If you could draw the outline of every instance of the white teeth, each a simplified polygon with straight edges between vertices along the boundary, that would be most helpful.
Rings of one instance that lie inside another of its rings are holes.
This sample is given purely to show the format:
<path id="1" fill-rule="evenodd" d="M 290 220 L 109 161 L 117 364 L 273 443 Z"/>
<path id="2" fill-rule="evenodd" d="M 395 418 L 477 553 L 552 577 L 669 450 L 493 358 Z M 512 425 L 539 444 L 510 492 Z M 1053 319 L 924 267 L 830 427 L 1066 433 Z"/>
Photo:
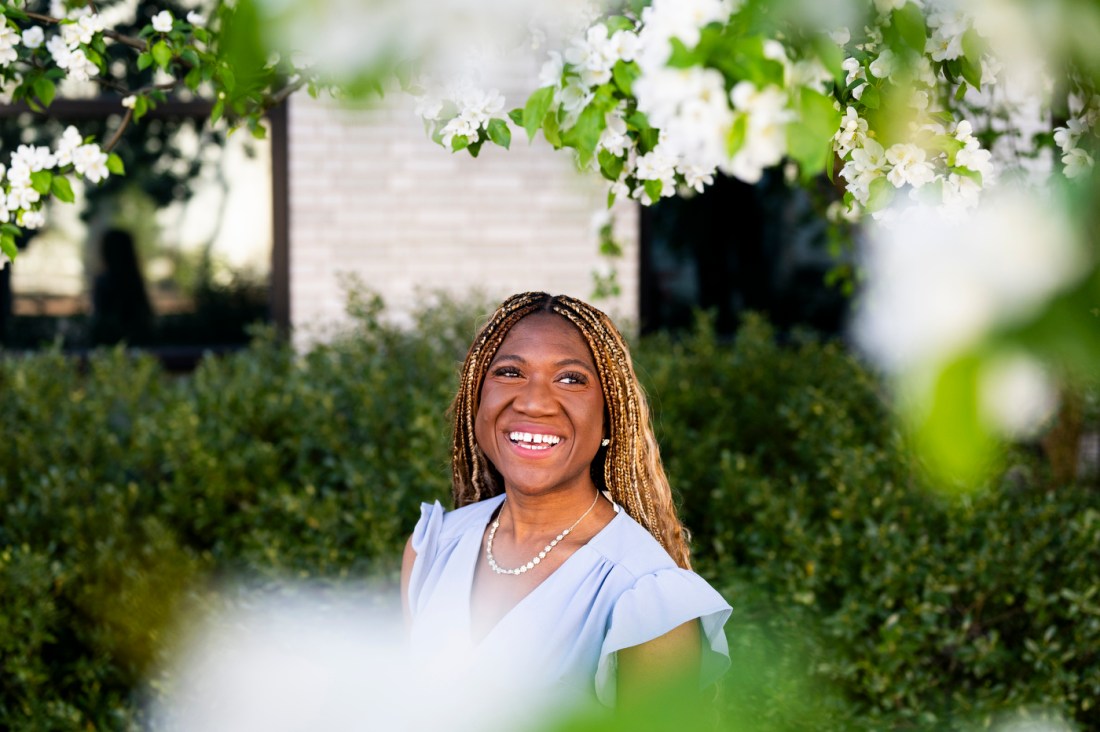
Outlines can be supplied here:
<path id="1" fill-rule="evenodd" d="M 543 445 L 550 446 L 558 444 L 562 439 L 555 435 L 548 434 L 520 432 L 512 432 L 507 435 L 511 441 L 515 443 L 530 447 L 537 445 Z M 545 449 L 543 446 L 537 449 Z"/>

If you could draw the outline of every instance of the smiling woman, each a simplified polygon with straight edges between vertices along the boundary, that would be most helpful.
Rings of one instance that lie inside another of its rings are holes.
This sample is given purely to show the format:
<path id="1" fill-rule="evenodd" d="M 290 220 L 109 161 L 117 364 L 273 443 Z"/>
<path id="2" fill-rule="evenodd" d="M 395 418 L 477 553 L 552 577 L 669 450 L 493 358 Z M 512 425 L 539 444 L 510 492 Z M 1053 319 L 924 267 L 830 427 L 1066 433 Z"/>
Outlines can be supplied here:
<path id="1" fill-rule="evenodd" d="M 690 569 L 689 554 L 651 428 L 648 409 L 622 336 L 604 313 L 574 298 L 527 292 L 504 301 L 475 340 L 466 358 L 454 406 L 455 426 L 452 462 L 455 511 L 427 504 L 407 546 L 402 576 L 403 595 L 415 657 L 428 665 L 445 651 L 474 677 L 504 682 L 522 678 L 524 689 L 548 692 L 548 698 L 596 698 L 608 706 L 638 698 L 663 685 L 686 683 L 698 688 L 711 683 L 728 666 L 728 651 L 722 628 L 731 611 L 726 601 Z"/>

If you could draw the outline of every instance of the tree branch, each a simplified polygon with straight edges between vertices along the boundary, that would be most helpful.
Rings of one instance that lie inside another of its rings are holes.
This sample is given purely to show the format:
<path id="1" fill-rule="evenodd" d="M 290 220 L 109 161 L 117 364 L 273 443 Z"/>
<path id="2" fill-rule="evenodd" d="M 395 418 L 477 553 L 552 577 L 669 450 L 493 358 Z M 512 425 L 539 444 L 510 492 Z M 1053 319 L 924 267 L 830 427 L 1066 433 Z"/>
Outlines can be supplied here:
<path id="1" fill-rule="evenodd" d="M 147 50 L 148 46 L 146 42 L 136 38 L 119 33 L 116 31 L 105 29 L 102 33 L 104 37 L 109 38 L 117 42 L 143 52 Z M 62 20 L 48 15 L 27 11 L 24 12 L 28 17 L 41 23 L 60 24 Z"/>
<path id="2" fill-rule="evenodd" d="M 133 116 L 133 109 L 127 108 L 125 115 L 115 133 L 102 149 L 105 153 L 112 151 L 119 141 L 123 133 L 130 123 Z"/>

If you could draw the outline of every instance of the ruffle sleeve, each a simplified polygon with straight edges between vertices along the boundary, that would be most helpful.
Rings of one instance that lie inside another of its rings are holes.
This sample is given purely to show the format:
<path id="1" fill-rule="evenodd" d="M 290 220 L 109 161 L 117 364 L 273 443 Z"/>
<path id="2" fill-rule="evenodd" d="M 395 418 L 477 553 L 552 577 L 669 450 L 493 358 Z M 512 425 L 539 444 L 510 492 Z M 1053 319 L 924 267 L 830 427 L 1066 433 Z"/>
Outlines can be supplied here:
<path id="1" fill-rule="evenodd" d="M 702 652 L 701 685 L 706 686 L 716 680 L 729 666 L 729 650 L 723 627 L 731 612 L 731 608 L 721 595 L 695 573 L 679 568 L 667 568 L 639 577 L 633 586 L 620 595 L 611 614 L 609 625 L 601 650 L 595 678 L 596 695 L 604 705 L 615 705 L 618 651 L 655 639 L 693 619 L 700 619 Z"/>
<path id="2" fill-rule="evenodd" d="M 411 539 L 412 548 L 417 554 L 411 571 L 408 590 L 410 607 L 414 608 L 418 607 L 418 599 L 424 584 L 426 574 L 438 550 L 439 539 L 445 511 L 440 503 L 436 500 L 435 504 L 421 503 L 421 516 L 414 528 Z"/>

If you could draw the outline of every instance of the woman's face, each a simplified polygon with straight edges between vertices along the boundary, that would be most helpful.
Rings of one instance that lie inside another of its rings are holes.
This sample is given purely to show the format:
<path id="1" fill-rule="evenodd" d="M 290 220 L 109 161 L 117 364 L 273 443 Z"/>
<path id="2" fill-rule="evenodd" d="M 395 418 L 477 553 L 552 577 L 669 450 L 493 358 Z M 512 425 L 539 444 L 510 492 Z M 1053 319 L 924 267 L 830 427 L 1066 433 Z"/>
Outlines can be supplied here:
<path id="1" fill-rule="evenodd" d="M 534 495 L 578 488 L 590 491 L 593 486 L 589 470 L 604 435 L 604 398 L 593 358 L 579 330 L 565 319 L 553 313 L 536 313 L 524 318 L 509 331 L 486 373 L 475 421 L 475 435 L 479 446 L 501 474 L 508 490 Z"/>

